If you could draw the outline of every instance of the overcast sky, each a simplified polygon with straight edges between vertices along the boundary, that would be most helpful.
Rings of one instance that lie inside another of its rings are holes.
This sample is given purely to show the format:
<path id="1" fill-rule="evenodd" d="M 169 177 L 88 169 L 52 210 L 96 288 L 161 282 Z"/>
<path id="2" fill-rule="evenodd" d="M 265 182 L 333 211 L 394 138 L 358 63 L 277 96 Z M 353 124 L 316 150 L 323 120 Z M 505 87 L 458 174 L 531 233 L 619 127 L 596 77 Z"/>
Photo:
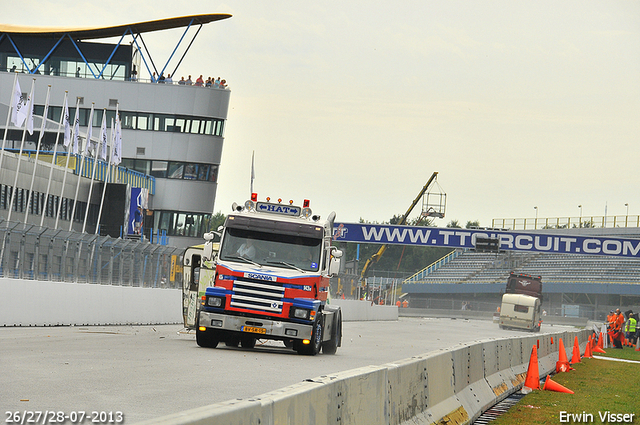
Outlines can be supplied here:
<path id="1" fill-rule="evenodd" d="M 334 209 L 338 221 L 388 221 L 393 215 L 404 213 L 433 172 L 438 171 L 438 182 L 447 195 L 446 218 L 435 223 L 442 227 L 451 220 L 476 220 L 489 227 L 493 218 L 524 218 L 543 217 L 578 217 L 581 204 L 583 216 L 622 215 L 640 213 L 640 1 L 403 1 L 394 3 L 373 1 L 275 1 L 180 2 L 172 1 L 136 2 L 116 0 L 97 2 L 21 0 L 18 7 L 4 7 L 2 22 L 15 25 L 100 27 L 200 13 L 231 13 L 233 18 L 205 25 L 176 74 L 224 77 L 232 90 L 215 209 L 227 214 L 233 201 L 241 203 L 249 197 L 251 156 L 255 150 L 256 190 L 261 198 L 310 199 L 312 209 L 324 217 Z M 157 64 L 166 61 L 183 31 L 173 30 L 144 36 Z"/>

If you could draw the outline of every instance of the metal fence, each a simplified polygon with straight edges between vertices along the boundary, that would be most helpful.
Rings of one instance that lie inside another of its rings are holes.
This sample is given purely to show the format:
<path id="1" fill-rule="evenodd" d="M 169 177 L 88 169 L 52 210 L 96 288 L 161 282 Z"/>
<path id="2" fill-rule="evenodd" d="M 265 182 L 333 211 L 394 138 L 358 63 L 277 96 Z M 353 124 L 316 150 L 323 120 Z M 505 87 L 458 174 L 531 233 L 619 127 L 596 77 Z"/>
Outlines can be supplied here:
<path id="1" fill-rule="evenodd" d="M 123 239 L 54 229 L 15 222 L 0 221 L 0 277 L 44 281 L 166 288 L 182 288 L 181 260 L 183 249 L 164 245 L 152 244 L 138 239 Z"/>

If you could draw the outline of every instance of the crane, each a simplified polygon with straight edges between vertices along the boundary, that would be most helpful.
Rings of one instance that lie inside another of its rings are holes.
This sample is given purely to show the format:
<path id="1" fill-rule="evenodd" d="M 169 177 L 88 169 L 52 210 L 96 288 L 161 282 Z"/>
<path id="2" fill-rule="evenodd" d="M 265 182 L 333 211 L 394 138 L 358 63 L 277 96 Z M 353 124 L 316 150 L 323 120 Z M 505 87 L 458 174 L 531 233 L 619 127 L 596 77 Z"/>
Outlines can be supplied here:
<path id="1" fill-rule="evenodd" d="M 408 219 L 409 215 L 420 199 L 425 193 L 436 179 L 439 172 L 434 172 L 421 190 L 399 222 L 396 224 L 401 225 L 405 225 Z M 376 253 L 369 258 L 365 263 L 361 271 L 359 282 L 363 281 L 370 266 L 375 263 L 379 261 L 380 258 L 386 250 L 389 244 L 383 244 Z M 435 215 L 441 218 L 444 216 L 436 213 Z"/>

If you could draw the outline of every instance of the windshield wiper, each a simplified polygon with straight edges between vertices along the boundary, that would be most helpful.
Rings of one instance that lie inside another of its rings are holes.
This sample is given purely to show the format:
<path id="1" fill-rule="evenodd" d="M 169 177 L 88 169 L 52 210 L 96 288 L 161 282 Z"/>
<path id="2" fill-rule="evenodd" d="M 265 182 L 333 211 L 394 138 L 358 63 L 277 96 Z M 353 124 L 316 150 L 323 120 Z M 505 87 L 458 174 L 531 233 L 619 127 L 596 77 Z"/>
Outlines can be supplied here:
<path id="1" fill-rule="evenodd" d="M 238 260 L 255 265 L 255 266 L 262 267 L 262 265 L 249 259 L 245 257 L 237 256 L 228 256 L 224 258 L 227 259 L 234 260 Z"/>
<path id="2" fill-rule="evenodd" d="M 283 265 L 301 272 L 306 272 L 302 269 L 301 269 L 290 263 L 282 261 L 267 261 L 267 264 L 276 264 Z"/>

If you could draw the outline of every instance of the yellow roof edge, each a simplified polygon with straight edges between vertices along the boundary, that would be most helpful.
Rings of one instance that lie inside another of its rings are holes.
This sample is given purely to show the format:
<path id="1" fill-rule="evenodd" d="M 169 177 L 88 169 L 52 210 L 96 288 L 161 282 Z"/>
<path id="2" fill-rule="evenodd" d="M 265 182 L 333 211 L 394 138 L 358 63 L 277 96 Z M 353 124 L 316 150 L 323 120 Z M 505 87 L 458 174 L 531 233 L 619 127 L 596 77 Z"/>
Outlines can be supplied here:
<path id="1" fill-rule="evenodd" d="M 69 33 L 73 39 L 94 39 L 116 37 L 121 36 L 129 27 L 134 33 L 141 33 L 158 31 L 188 26 L 193 20 L 193 24 L 206 24 L 211 22 L 229 18 L 233 15 L 227 14 L 199 14 L 148 21 L 105 27 L 78 27 L 74 28 L 70 27 L 35 27 L 4 24 L 0 24 L 0 34 L 4 33 L 42 37 L 59 37 L 64 34 Z"/>

